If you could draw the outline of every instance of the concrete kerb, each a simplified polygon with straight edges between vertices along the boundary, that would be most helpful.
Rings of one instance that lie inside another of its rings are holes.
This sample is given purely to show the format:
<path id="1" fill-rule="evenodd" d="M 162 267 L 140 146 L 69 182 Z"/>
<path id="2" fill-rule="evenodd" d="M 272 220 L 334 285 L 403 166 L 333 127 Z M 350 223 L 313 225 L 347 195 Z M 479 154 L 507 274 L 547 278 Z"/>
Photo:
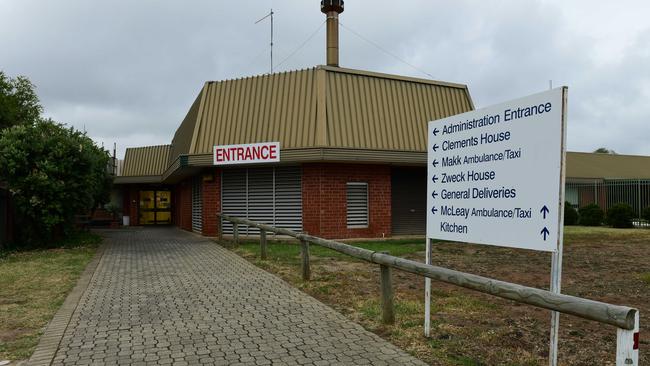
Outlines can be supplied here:
<path id="1" fill-rule="evenodd" d="M 106 244 L 101 244 L 92 260 L 88 264 L 78 280 L 76 285 L 68 295 L 62 305 L 48 324 L 34 352 L 27 362 L 27 365 L 34 366 L 43 366 L 51 364 L 59 347 L 60 343 L 74 312 L 78 305 L 81 298 L 87 289 L 104 254 Z"/>

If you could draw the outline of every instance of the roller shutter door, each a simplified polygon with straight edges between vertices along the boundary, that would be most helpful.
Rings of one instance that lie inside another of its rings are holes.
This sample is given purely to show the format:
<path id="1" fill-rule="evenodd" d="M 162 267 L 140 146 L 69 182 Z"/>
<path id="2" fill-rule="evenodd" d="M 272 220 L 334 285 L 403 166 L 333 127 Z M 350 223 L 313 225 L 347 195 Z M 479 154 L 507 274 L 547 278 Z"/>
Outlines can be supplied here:
<path id="1" fill-rule="evenodd" d="M 200 178 L 195 178 L 192 183 L 192 230 L 198 233 L 202 233 L 202 208 L 203 204 L 202 193 L 202 183 Z"/>
<path id="2" fill-rule="evenodd" d="M 224 213 L 231 216 L 240 217 L 282 228 L 298 231 L 302 231 L 302 206 L 301 173 L 300 167 L 272 167 L 268 168 L 228 169 L 222 171 L 222 209 Z M 260 231 L 256 228 L 240 227 L 240 235 L 258 235 Z M 224 234 L 232 234 L 232 224 L 223 221 L 223 228 Z"/>
<path id="3" fill-rule="evenodd" d="M 246 169 L 239 169 L 237 170 L 224 170 L 222 174 L 222 212 L 228 215 L 238 217 L 247 217 L 247 173 Z M 223 221 L 222 225 L 224 234 L 232 234 L 232 224 L 229 222 Z"/>
<path id="4" fill-rule="evenodd" d="M 392 171 L 391 187 L 392 195 L 391 199 L 392 215 L 392 235 L 424 235 L 426 232 L 426 194 L 427 189 L 426 174 L 426 168 L 394 168 Z"/>
<path id="5" fill-rule="evenodd" d="M 273 168 L 258 168 L 256 169 L 248 169 L 248 179 L 247 201 L 248 207 L 247 218 L 253 221 L 273 225 L 274 223 L 274 173 Z M 259 235 L 259 229 L 255 228 L 246 227 L 244 232 L 249 235 Z"/>
<path id="6" fill-rule="evenodd" d="M 278 227 L 284 228 L 296 231 L 302 231 L 302 197 L 301 174 L 300 167 L 283 167 L 275 169 L 275 217 L 274 225 Z"/>

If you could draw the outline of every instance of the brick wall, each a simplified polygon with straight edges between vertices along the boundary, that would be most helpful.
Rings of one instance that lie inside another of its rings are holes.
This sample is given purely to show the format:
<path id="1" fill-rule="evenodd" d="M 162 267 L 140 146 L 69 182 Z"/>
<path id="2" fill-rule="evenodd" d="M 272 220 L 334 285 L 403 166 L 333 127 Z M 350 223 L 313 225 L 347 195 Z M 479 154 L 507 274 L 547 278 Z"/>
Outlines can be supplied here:
<path id="1" fill-rule="evenodd" d="M 219 169 L 214 169 L 209 172 L 204 173 L 201 177 L 208 178 L 203 180 L 202 185 L 202 189 L 203 205 L 202 210 L 203 214 L 202 231 L 202 235 L 207 236 L 214 237 L 218 235 L 218 223 L 217 214 L 221 212 L 221 175 Z"/>
<path id="2" fill-rule="evenodd" d="M 190 231 L 192 230 L 192 191 L 191 178 L 181 182 L 176 185 L 175 194 L 176 198 L 175 203 L 175 219 L 174 221 L 175 225 L 182 229 Z"/>
<path id="3" fill-rule="evenodd" d="M 319 164 L 304 164 L 302 172 L 303 229 L 310 234 L 327 238 L 353 238 L 391 236 L 391 171 L 389 166 L 383 165 L 337 164 Z M 360 229 L 347 229 L 346 182 L 368 182 L 369 198 L 369 227 Z"/>

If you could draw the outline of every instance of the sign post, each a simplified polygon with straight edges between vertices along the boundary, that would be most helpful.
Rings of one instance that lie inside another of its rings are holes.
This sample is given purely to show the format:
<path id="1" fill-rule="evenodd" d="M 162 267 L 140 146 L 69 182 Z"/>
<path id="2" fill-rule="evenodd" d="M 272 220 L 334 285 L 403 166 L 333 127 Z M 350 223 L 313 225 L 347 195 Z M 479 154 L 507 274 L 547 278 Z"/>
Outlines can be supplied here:
<path id="1" fill-rule="evenodd" d="M 431 122 L 428 128 L 427 263 L 431 260 L 431 239 L 436 239 L 552 252 L 551 291 L 560 293 L 563 240 L 564 175 L 567 87 L 562 87 L 523 98 Z M 557 365 L 557 338 L 560 314 L 553 312 L 552 319 L 550 365 Z M 425 335 L 429 335 L 430 283 L 425 283 Z"/>

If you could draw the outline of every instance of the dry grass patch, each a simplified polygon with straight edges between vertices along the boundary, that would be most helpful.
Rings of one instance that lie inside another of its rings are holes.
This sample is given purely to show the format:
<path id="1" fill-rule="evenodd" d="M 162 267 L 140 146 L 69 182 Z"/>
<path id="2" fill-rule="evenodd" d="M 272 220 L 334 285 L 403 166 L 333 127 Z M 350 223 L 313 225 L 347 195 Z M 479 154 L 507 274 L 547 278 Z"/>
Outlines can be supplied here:
<path id="1" fill-rule="evenodd" d="M 100 238 L 92 234 L 80 234 L 67 243 L 64 248 L 6 253 L 0 259 L 0 360 L 17 360 L 29 358 L 36 345 L 45 325 L 49 322 L 64 300 L 67 294 L 74 286 L 79 276 L 94 254 Z"/>
<path id="2" fill-rule="evenodd" d="M 349 318 L 431 365 L 547 365 L 550 312 L 433 281 L 432 312 L 431 316 L 432 338 L 423 337 L 424 281 L 422 277 L 394 270 L 396 324 L 381 325 L 379 297 L 379 271 L 377 266 L 312 246 L 312 282 L 303 282 L 300 278 L 299 246 L 280 244 L 270 245 L 269 261 L 260 261 L 258 243 L 247 243 L 233 249 L 248 260 L 277 275 L 334 308 Z M 567 227 L 565 234 L 563 293 L 640 308 L 642 329 L 650 320 L 650 230 Z M 550 254 L 541 252 L 456 243 L 436 243 L 433 248 L 433 260 L 436 265 L 539 288 L 547 288 L 550 280 Z M 617 329 L 574 317 L 563 315 L 561 319 L 560 340 L 560 363 L 570 365 L 614 365 Z M 352 244 L 372 249 L 377 247 L 414 260 L 424 261 L 424 240 L 368 242 Z M 647 353 L 641 352 L 640 364 L 650 363 Z M 648 342 L 641 338 L 641 348 L 646 349 Z"/>

